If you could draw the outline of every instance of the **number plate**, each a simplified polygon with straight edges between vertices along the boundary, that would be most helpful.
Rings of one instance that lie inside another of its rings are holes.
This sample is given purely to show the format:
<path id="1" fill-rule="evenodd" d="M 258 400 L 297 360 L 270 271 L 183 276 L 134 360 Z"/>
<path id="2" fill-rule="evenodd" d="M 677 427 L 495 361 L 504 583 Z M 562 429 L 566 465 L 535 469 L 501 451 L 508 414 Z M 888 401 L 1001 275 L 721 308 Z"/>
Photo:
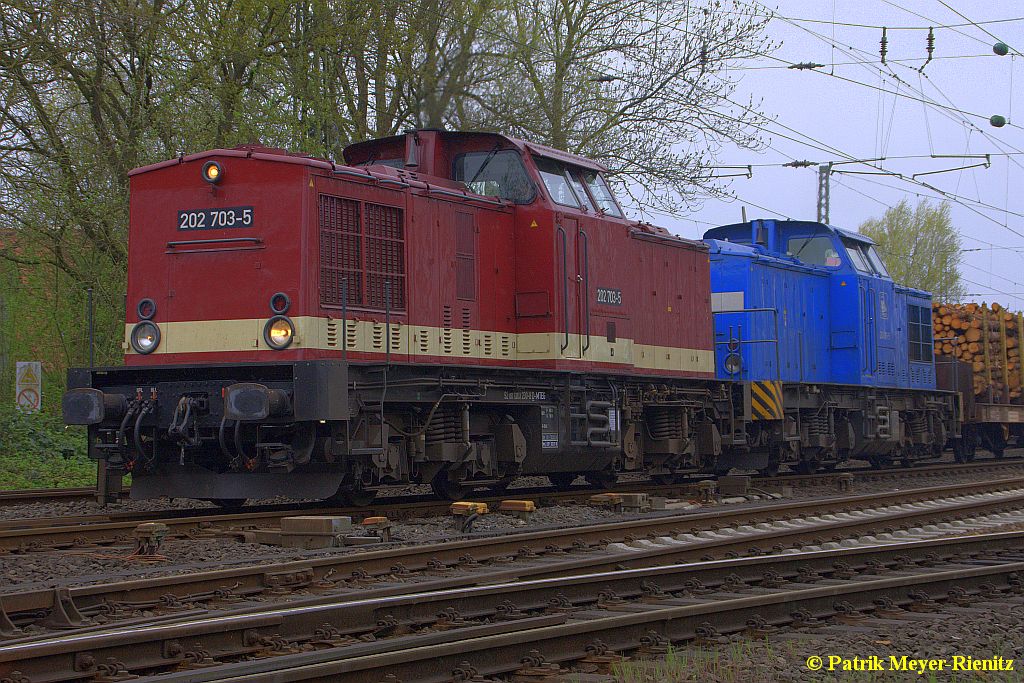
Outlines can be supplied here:
<path id="1" fill-rule="evenodd" d="M 622 304 L 622 293 L 620 289 L 614 289 L 597 287 L 597 292 L 596 303 L 608 305 L 619 306 Z"/>
<path id="2" fill-rule="evenodd" d="M 178 212 L 178 229 L 183 231 L 240 228 L 252 227 L 254 223 L 254 210 L 252 206 L 243 206 L 214 209 L 206 209 L 186 210 Z"/>

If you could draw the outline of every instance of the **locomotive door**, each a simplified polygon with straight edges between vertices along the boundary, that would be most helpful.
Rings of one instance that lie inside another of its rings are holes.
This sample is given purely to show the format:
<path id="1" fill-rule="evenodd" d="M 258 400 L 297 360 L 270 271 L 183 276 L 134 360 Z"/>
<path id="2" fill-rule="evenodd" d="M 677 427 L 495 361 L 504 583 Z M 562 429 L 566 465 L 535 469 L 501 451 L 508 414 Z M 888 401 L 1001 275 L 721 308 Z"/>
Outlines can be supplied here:
<path id="1" fill-rule="evenodd" d="M 864 337 L 862 341 L 862 373 L 866 376 L 872 376 L 876 373 L 877 365 L 877 326 L 876 322 L 877 308 L 877 291 L 874 283 L 866 278 L 860 278 L 860 288 L 862 303 L 862 313 Z"/>
<path id="2" fill-rule="evenodd" d="M 561 291 L 557 294 L 562 301 L 561 337 L 559 343 L 562 357 L 577 359 L 582 358 L 590 339 L 583 338 L 584 320 L 587 308 L 586 290 L 587 286 L 587 237 L 580 231 L 578 219 L 562 215 L 556 225 L 556 252 L 558 261 L 556 265 L 561 279 Z"/>

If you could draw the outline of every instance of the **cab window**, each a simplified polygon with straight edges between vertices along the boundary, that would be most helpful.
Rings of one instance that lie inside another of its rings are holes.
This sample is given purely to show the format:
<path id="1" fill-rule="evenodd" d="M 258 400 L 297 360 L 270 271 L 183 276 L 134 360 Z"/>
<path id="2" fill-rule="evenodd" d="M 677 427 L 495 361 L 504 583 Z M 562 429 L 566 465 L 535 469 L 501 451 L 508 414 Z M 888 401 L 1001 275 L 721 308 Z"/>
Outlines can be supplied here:
<path id="1" fill-rule="evenodd" d="M 623 214 L 605 180 L 599 173 L 591 170 L 581 169 L 580 173 L 584 183 L 589 190 L 599 210 L 603 211 L 605 214 L 621 218 Z"/>
<path id="2" fill-rule="evenodd" d="M 527 204 L 533 201 L 535 194 L 534 186 L 528 176 L 519 152 L 515 150 L 492 150 L 490 151 L 465 153 L 457 156 L 454 161 L 453 179 L 465 184 L 469 190 L 477 194 L 505 199 L 517 204 Z"/>
<path id="3" fill-rule="evenodd" d="M 542 157 L 534 157 L 536 165 L 549 195 L 553 202 L 566 206 L 581 208 L 582 204 L 571 186 L 563 165 L 555 160 Z"/>
<path id="4" fill-rule="evenodd" d="M 590 211 L 595 209 L 586 190 L 583 183 L 578 174 L 579 168 L 568 168 L 567 175 L 572 185 L 574 191 L 577 197 L 580 201 L 584 209 Z"/>
<path id="5" fill-rule="evenodd" d="M 890 277 L 890 276 L 883 262 L 880 258 L 874 246 L 867 246 L 865 251 L 868 259 L 878 274 L 884 277 Z"/>
<path id="6" fill-rule="evenodd" d="M 787 242 L 787 255 L 793 257 L 806 264 L 811 265 L 831 267 L 839 267 L 842 263 L 840 257 L 831 238 L 826 236 L 813 236 L 811 237 L 790 237 Z"/>
<path id="7" fill-rule="evenodd" d="M 849 257 L 857 270 L 866 273 L 874 273 L 864 253 L 860 244 L 843 239 L 843 243 Z"/>

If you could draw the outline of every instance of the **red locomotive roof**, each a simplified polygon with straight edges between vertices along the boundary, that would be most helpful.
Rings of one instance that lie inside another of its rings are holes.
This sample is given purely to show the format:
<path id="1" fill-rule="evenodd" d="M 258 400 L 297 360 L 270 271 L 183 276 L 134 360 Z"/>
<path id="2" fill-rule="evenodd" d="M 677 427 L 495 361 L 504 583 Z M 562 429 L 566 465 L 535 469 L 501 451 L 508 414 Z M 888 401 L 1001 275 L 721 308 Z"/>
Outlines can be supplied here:
<path id="1" fill-rule="evenodd" d="M 336 168 L 337 164 L 330 161 L 294 153 L 278 148 L 273 148 L 256 145 L 244 145 L 231 149 L 212 149 L 163 161 L 133 169 L 127 175 L 132 176 L 183 163 L 215 156 L 228 157 L 250 158 L 304 165 L 329 170 Z M 551 158 L 581 167 L 603 172 L 608 170 L 604 165 L 584 157 L 544 145 L 518 139 L 495 133 L 484 132 L 444 131 L 443 136 L 450 137 L 489 136 L 499 139 L 514 147 L 533 154 Z M 343 153 L 347 160 L 350 151 L 362 151 L 372 147 L 393 144 L 403 139 L 404 135 L 386 137 L 351 144 L 344 149 Z"/>
<path id="2" fill-rule="evenodd" d="M 511 147 L 517 148 L 530 153 L 551 158 L 581 167 L 603 172 L 608 170 L 604 165 L 584 157 L 544 145 L 526 141 L 492 132 L 458 131 L 440 131 L 442 136 L 447 138 L 466 137 L 492 137 L 505 142 Z M 399 135 L 386 138 L 375 139 L 351 144 L 344 149 L 343 153 L 347 161 L 351 152 L 365 153 L 369 148 L 394 144 L 404 139 L 405 135 Z"/>

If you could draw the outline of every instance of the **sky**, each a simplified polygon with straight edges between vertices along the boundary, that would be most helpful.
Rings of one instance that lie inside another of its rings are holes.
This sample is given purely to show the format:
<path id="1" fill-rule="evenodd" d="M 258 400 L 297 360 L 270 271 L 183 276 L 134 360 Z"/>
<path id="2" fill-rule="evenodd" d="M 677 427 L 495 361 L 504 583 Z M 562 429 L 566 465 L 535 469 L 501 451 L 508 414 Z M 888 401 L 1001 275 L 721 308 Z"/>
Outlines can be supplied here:
<path id="1" fill-rule="evenodd" d="M 906 197 L 913 205 L 923 196 L 941 202 L 940 194 L 918 183 L 925 183 L 959 198 L 951 201 L 954 225 L 962 237 L 965 261 L 960 271 L 972 300 L 997 301 L 1015 310 L 1024 309 L 1024 197 L 1019 189 L 1024 179 L 1024 56 L 1024 1 L 943 0 L 980 27 L 972 25 L 938 0 L 776 0 L 777 17 L 768 27 L 768 38 L 781 45 L 772 55 L 743 62 L 731 73 L 740 82 L 732 100 L 745 103 L 750 95 L 774 121 L 767 126 L 769 148 L 760 153 L 727 146 L 718 157 L 722 164 L 755 165 L 752 178 L 733 178 L 728 188 L 739 197 L 734 201 L 707 200 L 687 216 L 649 215 L 650 220 L 687 237 L 698 237 L 710 226 L 741 221 L 741 207 L 746 206 L 747 218 L 816 219 L 818 162 L 887 157 L 873 164 L 903 176 L 839 173 L 831 175 L 829 223 L 853 229 Z M 914 184 L 912 175 L 986 162 L 980 158 L 929 158 L 933 155 L 954 155 L 991 153 L 991 166 L 919 176 Z M 925 60 L 928 26 L 936 27 L 933 60 L 918 72 Z M 887 26 L 887 67 L 879 61 L 880 26 Z M 993 54 L 994 39 L 985 29 L 1011 48 L 1004 58 Z M 825 64 L 815 72 L 785 68 L 787 63 Z M 792 159 L 816 162 L 810 169 L 778 166 Z M 875 171 L 862 163 L 837 166 L 841 171 Z M 998 129 L 987 120 L 998 113 L 1010 123 Z M 950 107 L 946 110 L 917 100 L 926 99 Z M 988 24 L 982 21 L 1022 19 Z"/>

